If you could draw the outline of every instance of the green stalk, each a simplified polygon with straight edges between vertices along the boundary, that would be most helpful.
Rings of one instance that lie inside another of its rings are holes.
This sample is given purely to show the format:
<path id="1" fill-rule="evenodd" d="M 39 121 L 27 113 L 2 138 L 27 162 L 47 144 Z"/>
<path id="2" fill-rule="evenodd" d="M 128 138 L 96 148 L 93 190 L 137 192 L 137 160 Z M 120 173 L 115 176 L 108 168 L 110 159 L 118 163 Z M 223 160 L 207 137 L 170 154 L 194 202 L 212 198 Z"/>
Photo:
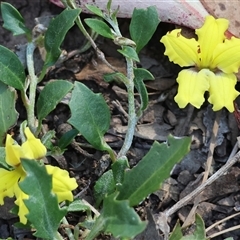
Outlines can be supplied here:
<path id="1" fill-rule="evenodd" d="M 25 105 L 27 113 L 27 117 L 28 125 L 32 132 L 35 134 L 36 126 L 35 127 L 36 121 L 35 114 L 34 112 L 36 95 L 36 91 L 38 80 L 37 76 L 35 74 L 34 63 L 33 56 L 36 45 L 33 43 L 31 42 L 27 44 L 27 52 L 26 56 L 27 60 L 27 65 L 29 76 L 30 85 L 29 88 L 29 96 L 28 103 L 29 104 Z"/>
<path id="2" fill-rule="evenodd" d="M 128 114 L 128 126 L 125 138 L 124 143 L 119 153 L 118 154 L 117 158 L 122 158 L 120 157 L 126 156 L 127 151 L 130 149 L 132 142 L 134 134 L 135 128 L 137 121 L 136 113 L 135 108 L 134 88 L 134 80 L 133 82 L 134 77 L 133 66 L 133 62 L 131 59 L 127 58 L 126 57 L 127 65 L 127 77 L 129 81 L 127 82 L 125 82 L 126 88 L 127 86 L 128 98 L 128 107 L 129 105 Z"/>
<path id="3" fill-rule="evenodd" d="M 71 240 L 75 240 L 74 236 L 71 230 L 71 229 L 66 227 L 65 229 L 67 236 L 68 234 L 68 239 Z M 65 216 L 62 220 L 62 223 L 68 225 L 70 224 L 68 222 Z"/>

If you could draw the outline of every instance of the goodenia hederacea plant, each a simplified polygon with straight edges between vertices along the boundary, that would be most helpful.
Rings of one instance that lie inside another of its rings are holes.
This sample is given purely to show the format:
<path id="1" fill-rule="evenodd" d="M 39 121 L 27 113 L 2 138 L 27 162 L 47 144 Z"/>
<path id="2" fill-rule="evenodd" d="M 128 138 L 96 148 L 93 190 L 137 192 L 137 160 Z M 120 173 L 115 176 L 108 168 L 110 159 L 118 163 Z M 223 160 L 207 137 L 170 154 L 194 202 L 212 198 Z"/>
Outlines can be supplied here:
<path id="1" fill-rule="evenodd" d="M 229 24 L 228 20 L 223 18 L 217 19 L 211 16 L 207 16 L 204 24 L 201 28 L 196 30 L 197 39 L 188 39 L 181 35 L 181 30 L 177 29 L 170 32 L 166 35 L 162 37 L 161 41 L 166 47 L 165 55 L 167 55 L 171 61 L 183 67 L 190 67 L 192 68 L 182 70 L 179 74 L 177 80 L 179 84 L 178 93 L 175 98 L 175 100 L 182 109 L 189 103 L 195 107 L 200 108 L 204 101 L 204 94 L 207 90 L 209 93 L 208 101 L 213 105 L 213 110 L 217 111 L 225 107 L 232 113 L 234 110 L 233 102 L 240 93 L 234 89 L 237 79 L 234 73 L 237 73 L 240 66 L 240 38 L 232 37 L 228 40 L 224 34 L 227 29 Z"/>
<path id="2" fill-rule="evenodd" d="M 8 134 L 6 138 L 5 155 L 6 153 L 5 162 L 12 168 L 6 169 L 0 168 L 0 179 L 1 183 L 0 190 L 0 204 L 4 204 L 4 197 L 16 197 L 15 203 L 18 207 L 18 214 L 21 223 L 26 224 L 29 219 L 36 229 L 41 232 L 39 236 L 44 237 L 43 233 L 43 229 L 49 228 L 48 234 L 56 233 L 60 221 L 66 212 L 58 208 L 58 203 L 65 200 L 72 201 L 73 197 L 72 192 L 77 186 L 76 180 L 74 178 L 70 178 L 68 172 L 57 167 L 41 165 L 39 161 L 37 162 L 33 159 L 40 159 L 46 155 L 46 149 L 39 139 L 35 138 L 30 130 L 27 126 L 24 130 L 26 141 L 19 145 L 14 141 L 12 137 Z M 36 209 L 36 202 L 39 202 L 39 207 Z M 46 237 L 52 239 L 53 235 Z M 38 221 L 40 215 L 42 221 Z"/>
<path id="3" fill-rule="evenodd" d="M 119 30 L 116 16 L 116 12 L 112 12 L 108 3 L 107 13 L 103 13 L 94 6 L 87 6 L 92 12 L 103 18 L 102 20 L 86 19 L 87 25 L 100 34 L 113 40 L 116 44 L 120 46 L 119 52 L 125 57 L 127 66 L 127 74 L 115 72 L 103 77 L 107 82 L 115 80 L 124 83 L 128 92 L 128 104 L 129 108 L 128 129 L 124 143 L 116 158 L 114 151 L 109 147 L 105 141 L 104 136 L 109 127 L 110 121 L 110 112 L 102 96 L 93 92 L 82 83 L 76 82 L 72 93 L 72 97 L 69 105 L 72 113 L 71 117 L 68 121 L 82 134 L 91 145 L 97 149 L 108 151 L 113 162 L 112 169 L 103 174 L 97 182 L 94 188 L 96 200 L 98 207 L 103 201 L 103 208 L 100 215 L 95 222 L 90 232 L 87 237 L 88 240 L 93 238 L 103 231 L 112 233 L 114 237 L 127 238 L 132 238 L 145 229 L 145 223 L 140 220 L 133 207 L 141 202 L 151 193 L 159 188 L 161 184 L 169 175 L 172 168 L 189 150 L 190 139 L 186 138 L 182 139 L 175 139 L 171 136 L 165 144 L 154 143 L 153 147 L 135 168 L 126 171 L 129 167 L 128 161 L 126 157 L 127 152 L 131 146 L 135 127 L 138 119 L 148 104 L 148 96 L 146 88 L 144 84 L 144 79 L 152 80 L 153 76 L 146 69 L 136 68 L 136 61 L 139 61 L 138 54 L 136 48 L 140 51 L 146 44 L 154 32 L 159 22 L 157 15 L 153 7 L 146 10 L 135 10 L 132 27 L 132 36 L 136 39 L 136 43 L 130 39 L 124 38 Z M 140 94 L 141 105 L 139 109 L 135 109 L 134 86 Z M 138 39 L 137 32 L 142 33 L 145 28 L 148 35 Z M 141 21 L 144 21 L 144 27 L 135 23 L 143 12 Z M 150 13 L 153 18 L 148 18 Z M 80 224 L 87 227 L 87 224 Z"/>

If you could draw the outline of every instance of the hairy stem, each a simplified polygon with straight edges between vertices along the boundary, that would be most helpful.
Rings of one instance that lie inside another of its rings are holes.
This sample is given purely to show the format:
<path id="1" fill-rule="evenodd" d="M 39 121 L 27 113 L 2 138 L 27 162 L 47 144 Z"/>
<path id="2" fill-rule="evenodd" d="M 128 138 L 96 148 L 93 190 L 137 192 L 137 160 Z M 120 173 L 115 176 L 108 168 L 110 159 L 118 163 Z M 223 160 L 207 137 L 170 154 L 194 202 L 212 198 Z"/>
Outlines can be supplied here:
<path id="1" fill-rule="evenodd" d="M 124 143 L 117 157 L 120 158 L 126 155 L 127 152 L 131 146 L 134 134 L 135 128 L 137 121 L 136 113 L 135 108 L 134 89 L 134 83 L 133 81 L 134 77 L 133 66 L 133 61 L 130 59 L 126 58 L 127 64 L 127 73 L 128 83 L 125 82 L 126 88 L 127 86 L 128 98 L 128 107 L 129 105 L 128 114 L 128 126 L 125 138 Z"/>
<path id="2" fill-rule="evenodd" d="M 28 43 L 27 48 L 27 57 L 26 55 L 27 61 L 27 65 L 29 76 L 30 85 L 29 88 L 29 96 L 28 103 L 29 104 L 25 105 L 27 113 L 27 118 L 29 127 L 33 133 L 35 133 L 36 127 L 36 120 L 34 110 L 35 107 L 36 91 L 38 80 L 37 76 L 35 75 L 34 62 L 33 56 L 35 48 L 36 48 L 35 44 L 31 42 L 32 43 Z"/>

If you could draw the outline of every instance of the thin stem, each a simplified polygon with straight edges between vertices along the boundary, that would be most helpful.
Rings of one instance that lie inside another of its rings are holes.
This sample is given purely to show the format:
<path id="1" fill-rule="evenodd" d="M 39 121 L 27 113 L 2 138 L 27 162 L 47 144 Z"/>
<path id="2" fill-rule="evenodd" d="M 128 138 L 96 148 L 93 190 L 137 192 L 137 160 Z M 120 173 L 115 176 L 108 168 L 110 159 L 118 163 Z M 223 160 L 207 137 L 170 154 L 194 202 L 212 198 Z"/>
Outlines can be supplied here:
<path id="1" fill-rule="evenodd" d="M 240 212 L 233 214 L 227 217 L 216 222 L 204 230 L 207 232 L 209 231 L 216 226 L 222 224 L 220 223 L 226 222 L 226 221 L 239 215 L 240 215 Z"/>
<path id="2" fill-rule="evenodd" d="M 61 233 L 57 232 L 54 234 L 54 240 L 64 240 L 64 238 L 59 234 Z"/>
<path id="3" fill-rule="evenodd" d="M 221 113 L 221 111 L 217 111 L 216 114 L 215 120 L 213 126 L 212 134 L 210 142 L 209 150 L 207 159 L 206 164 L 204 175 L 202 180 L 202 184 L 206 181 L 209 175 L 212 164 L 214 151 L 216 143 L 217 136 L 218 132 L 220 119 Z M 193 219 L 197 208 L 201 200 L 201 194 L 199 194 L 195 200 L 192 208 L 182 226 L 183 228 L 186 227 L 191 224 L 192 219 Z"/>
<path id="4" fill-rule="evenodd" d="M 36 47 L 34 43 L 33 44 L 32 42 L 27 44 L 27 57 L 26 55 L 27 60 L 27 64 L 29 76 L 30 83 L 29 92 L 29 102 L 26 108 L 27 112 L 27 118 L 29 127 L 34 134 L 35 132 L 36 127 L 35 125 L 35 121 L 36 121 L 34 112 L 36 95 L 36 91 L 38 80 L 37 76 L 35 75 L 34 62 L 33 57 L 34 51 Z"/>
<path id="5" fill-rule="evenodd" d="M 223 234 L 226 233 L 237 230 L 238 229 L 240 229 L 240 225 L 236 225 L 238 226 L 234 226 L 224 230 L 218 232 L 209 236 L 208 235 L 208 239 L 211 239 L 218 236 Z"/>
<path id="6" fill-rule="evenodd" d="M 71 229 L 66 227 L 65 230 L 69 240 L 75 240 L 74 236 L 71 230 Z M 69 224 L 67 220 L 65 216 L 62 220 L 62 223 L 66 225 L 70 225 Z"/>
<path id="7" fill-rule="evenodd" d="M 204 190 L 204 189 L 215 181 L 222 175 L 231 167 L 237 162 L 240 160 L 240 150 L 235 156 L 228 160 L 226 164 L 223 166 L 215 173 L 204 183 L 202 184 L 196 189 L 176 203 L 176 204 L 169 209 L 164 212 L 166 216 L 167 217 L 168 217 L 177 211 L 184 206 L 188 204 L 187 203 L 193 199 Z"/>
<path id="8" fill-rule="evenodd" d="M 134 84 L 133 80 L 134 78 L 133 65 L 133 61 L 130 59 L 126 58 L 127 64 L 127 73 L 128 83 L 125 83 L 128 93 L 128 107 L 129 105 L 128 114 L 129 118 L 128 119 L 128 125 L 127 132 L 125 138 L 124 143 L 119 153 L 118 154 L 117 158 L 120 158 L 126 155 L 127 152 L 131 146 L 134 134 L 135 128 L 137 121 L 136 113 L 135 108 L 134 88 Z"/>

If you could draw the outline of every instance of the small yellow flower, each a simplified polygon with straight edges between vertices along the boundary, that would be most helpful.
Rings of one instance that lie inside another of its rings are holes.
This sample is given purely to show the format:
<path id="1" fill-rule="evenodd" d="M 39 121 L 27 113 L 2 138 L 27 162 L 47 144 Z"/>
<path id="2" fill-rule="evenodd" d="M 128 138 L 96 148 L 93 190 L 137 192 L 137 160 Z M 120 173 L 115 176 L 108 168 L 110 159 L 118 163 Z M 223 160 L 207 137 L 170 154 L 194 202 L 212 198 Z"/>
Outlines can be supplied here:
<path id="1" fill-rule="evenodd" d="M 21 146 L 15 143 L 11 136 L 7 133 L 5 150 L 6 156 L 6 163 L 15 169 L 9 171 L 5 169 L 0 169 L 0 205 L 4 205 L 4 197 L 11 197 L 15 196 L 16 198 L 15 204 L 18 205 L 19 209 L 18 215 L 21 223 L 26 224 L 27 222 L 26 214 L 29 212 L 23 200 L 28 199 L 28 195 L 21 190 L 19 186 L 19 182 L 23 181 L 26 176 L 25 170 L 23 168 L 21 164 L 21 158 L 30 159 L 40 159 L 46 155 L 46 149 L 39 139 L 35 138 L 28 127 L 24 131 L 27 139 Z M 73 201 L 73 196 L 71 191 L 77 188 L 77 184 L 75 178 L 70 178 L 68 172 L 57 167 L 47 165 L 46 169 L 49 175 L 52 175 L 53 192 L 55 193 L 57 197 L 59 202 L 66 200 Z"/>
<path id="2" fill-rule="evenodd" d="M 183 108 L 189 103 L 195 107 L 200 108 L 204 101 L 204 95 L 205 91 L 209 91 L 209 97 L 208 101 L 213 105 L 213 110 L 217 111 L 225 107 L 232 113 L 234 110 L 233 102 L 240 93 L 234 89 L 237 79 L 234 73 L 237 73 L 240 66 L 240 39 L 233 37 L 227 40 L 224 34 L 228 27 L 229 23 L 227 19 L 216 19 L 211 16 L 207 16 L 203 26 L 195 31 L 198 38 L 198 40 L 193 39 L 188 39 L 181 35 L 181 30 L 177 29 L 168 33 L 160 40 L 165 46 L 166 50 L 164 54 L 168 56 L 171 61 L 183 67 L 193 67 L 191 68 L 182 70 L 179 74 L 177 80 L 179 84 L 178 93 L 175 97 L 175 101 L 178 103 L 179 107 Z"/>

